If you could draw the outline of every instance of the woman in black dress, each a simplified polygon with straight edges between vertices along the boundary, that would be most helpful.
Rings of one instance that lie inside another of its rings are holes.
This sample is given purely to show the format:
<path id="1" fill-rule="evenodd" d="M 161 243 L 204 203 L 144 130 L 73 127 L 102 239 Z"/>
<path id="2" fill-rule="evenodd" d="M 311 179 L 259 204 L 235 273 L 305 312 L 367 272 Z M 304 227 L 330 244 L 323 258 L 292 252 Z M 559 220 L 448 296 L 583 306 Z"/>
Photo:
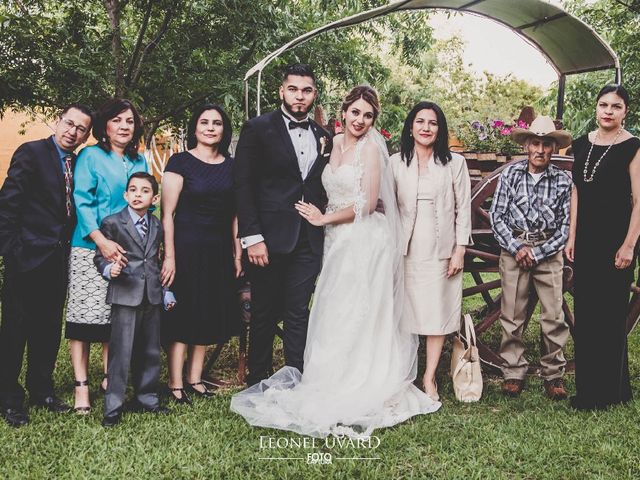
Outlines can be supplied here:
<path id="1" fill-rule="evenodd" d="M 576 324 L 574 334 L 576 373 L 576 396 L 571 399 L 571 405 L 578 410 L 602 409 L 631 400 L 632 395 L 629 377 L 626 330 L 627 313 L 631 284 L 633 280 L 635 247 L 640 231 L 640 140 L 624 130 L 624 121 L 629 105 L 629 95 L 622 86 L 610 85 L 603 88 L 597 96 L 596 116 L 598 129 L 573 141 L 574 160 L 573 171 L 574 188 L 572 195 L 570 233 L 565 252 L 569 260 L 575 261 L 574 306 Z"/>
<path id="2" fill-rule="evenodd" d="M 171 285 L 177 301 L 176 307 L 165 315 L 162 330 L 163 344 L 168 345 L 169 387 L 174 399 L 180 403 L 191 403 L 186 391 L 201 396 L 214 395 L 201 381 L 206 345 L 225 342 L 238 331 L 238 310 L 235 291 L 235 280 L 241 273 L 241 247 L 238 239 L 233 196 L 233 161 L 228 152 L 232 134 L 229 118 L 220 106 L 208 104 L 199 108 L 191 118 L 188 129 L 187 144 L 189 150 L 173 155 L 169 160 L 162 181 L 162 220 L 165 237 L 165 256 L 162 271 L 163 285 Z M 182 374 L 185 354 L 189 357 L 186 371 L 187 389 L 183 384 Z"/>

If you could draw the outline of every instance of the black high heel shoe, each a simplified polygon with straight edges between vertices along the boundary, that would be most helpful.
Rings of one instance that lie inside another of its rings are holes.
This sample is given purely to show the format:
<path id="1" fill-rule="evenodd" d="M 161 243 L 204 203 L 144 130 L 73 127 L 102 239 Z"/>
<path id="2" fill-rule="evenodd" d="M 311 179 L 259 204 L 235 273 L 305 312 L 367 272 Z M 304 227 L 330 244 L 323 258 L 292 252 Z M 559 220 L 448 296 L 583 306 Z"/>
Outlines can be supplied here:
<path id="1" fill-rule="evenodd" d="M 184 388 L 180 387 L 174 388 L 168 387 L 172 400 L 179 404 L 193 405 L 191 400 L 184 389 Z M 173 392 L 180 392 L 181 395 L 179 399 Z"/>
<path id="2" fill-rule="evenodd" d="M 85 415 L 89 414 L 91 410 L 91 406 L 80 406 L 78 407 L 74 407 L 74 410 L 76 414 L 81 415 Z M 89 384 L 87 380 L 83 381 L 74 380 L 74 388 L 83 387 L 88 387 Z"/>
<path id="3" fill-rule="evenodd" d="M 209 398 L 214 396 L 215 395 L 213 391 L 209 390 L 204 382 L 200 381 L 199 382 L 191 383 L 187 383 L 189 391 L 193 394 L 200 397 Z M 204 391 L 197 390 L 196 388 L 193 388 L 197 385 L 202 385 L 204 389 Z"/>

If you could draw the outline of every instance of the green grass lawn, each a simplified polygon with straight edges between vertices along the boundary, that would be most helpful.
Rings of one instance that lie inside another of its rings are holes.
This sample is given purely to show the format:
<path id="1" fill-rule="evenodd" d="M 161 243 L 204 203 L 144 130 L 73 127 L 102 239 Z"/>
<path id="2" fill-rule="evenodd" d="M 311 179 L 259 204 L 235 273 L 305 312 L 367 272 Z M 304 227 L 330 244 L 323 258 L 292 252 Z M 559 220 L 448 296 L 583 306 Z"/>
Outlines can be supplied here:
<path id="1" fill-rule="evenodd" d="M 193 407 L 173 406 L 171 416 L 157 418 L 148 414 L 127 414 L 118 427 L 106 431 L 101 425 L 103 399 L 97 392 L 100 379 L 99 348 L 92 350 L 90 381 L 94 408 L 89 416 L 59 415 L 31 409 L 31 424 L 18 430 L 0 423 L 0 479 L 108 478 L 261 479 L 337 478 L 352 479 L 439 478 L 489 479 L 543 479 L 640 478 L 640 402 L 598 413 L 576 413 L 564 402 L 554 403 L 544 398 L 541 379 L 531 376 L 524 394 L 518 399 L 503 398 L 498 377 L 487 376 L 482 400 L 475 404 L 462 404 L 455 401 L 448 373 L 448 351 L 443 358 L 438 378 L 444 407 L 434 414 L 419 417 L 392 428 L 375 432 L 381 442 L 376 449 L 329 446 L 317 440 L 315 448 L 260 448 L 260 436 L 299 440 L 296 434 L 251 427 L 228 409 L 230 398 L 237 388 L 221 392 L 212 400 L 196 400 Z M 67 347 L 64 341 L 60 350 L 56 374 L 58 392 L 66 400 L 73 402 L 73 378 Z M 630 338 L 630 366 L 634 391 L 640 396 L 640 342 L 635 332 Z M 233 378 L 237 356 L 237 342 L 224 349 L 219 363 L 223 377 Z M 531 360 L 539 358 L 539 328 L 534 318 L 526 336 Z M 307 453 L 331 453 L 333 463 L 322 465 L 306 464 Z M 479 307 L 479 296 L 465 300 L 465 312 Z M 499 340 L 499 331 L 494 327 L 484 339 L 491 344 Z M 302 460 L 262 460 L 268 458 L 296 457 Z M 573 392 L 573 376 L 567 375 L 568 389 Z M 365 460 L 340 458 L 369 457 Z"/>

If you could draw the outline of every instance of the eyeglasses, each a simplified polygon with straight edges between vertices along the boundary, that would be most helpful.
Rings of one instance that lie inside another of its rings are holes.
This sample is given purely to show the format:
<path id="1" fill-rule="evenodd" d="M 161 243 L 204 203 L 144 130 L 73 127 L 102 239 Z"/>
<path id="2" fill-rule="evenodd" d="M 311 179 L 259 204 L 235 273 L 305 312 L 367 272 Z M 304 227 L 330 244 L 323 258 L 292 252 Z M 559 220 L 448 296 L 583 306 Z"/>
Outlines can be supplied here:
<path id="1" fill-rule="evenodd" d="M 75 128 L 77 132 L 81 134 L 82 135 L 86 134 L 89 130 L 87 128 L 81 125 L 76 124 L 72 121 L 66 118 L 62 117 L 61 118 L 62 123 L 66 127 L 64 131 L 70 131 Z"/>

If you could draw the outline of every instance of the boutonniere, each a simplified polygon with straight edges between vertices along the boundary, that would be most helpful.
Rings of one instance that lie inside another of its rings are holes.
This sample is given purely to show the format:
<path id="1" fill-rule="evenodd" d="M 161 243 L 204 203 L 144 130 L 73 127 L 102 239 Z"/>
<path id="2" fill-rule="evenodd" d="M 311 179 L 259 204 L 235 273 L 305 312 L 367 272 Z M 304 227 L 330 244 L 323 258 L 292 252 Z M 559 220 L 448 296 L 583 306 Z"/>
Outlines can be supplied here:
<path id="1" fill-rule="evenodd" d="M 324 156 L 324 153 L 327 145 L 328 139 L 326 136 L 322 136 L 319 140 L 321 148 L 320 151 L 320 156 Z"/>

